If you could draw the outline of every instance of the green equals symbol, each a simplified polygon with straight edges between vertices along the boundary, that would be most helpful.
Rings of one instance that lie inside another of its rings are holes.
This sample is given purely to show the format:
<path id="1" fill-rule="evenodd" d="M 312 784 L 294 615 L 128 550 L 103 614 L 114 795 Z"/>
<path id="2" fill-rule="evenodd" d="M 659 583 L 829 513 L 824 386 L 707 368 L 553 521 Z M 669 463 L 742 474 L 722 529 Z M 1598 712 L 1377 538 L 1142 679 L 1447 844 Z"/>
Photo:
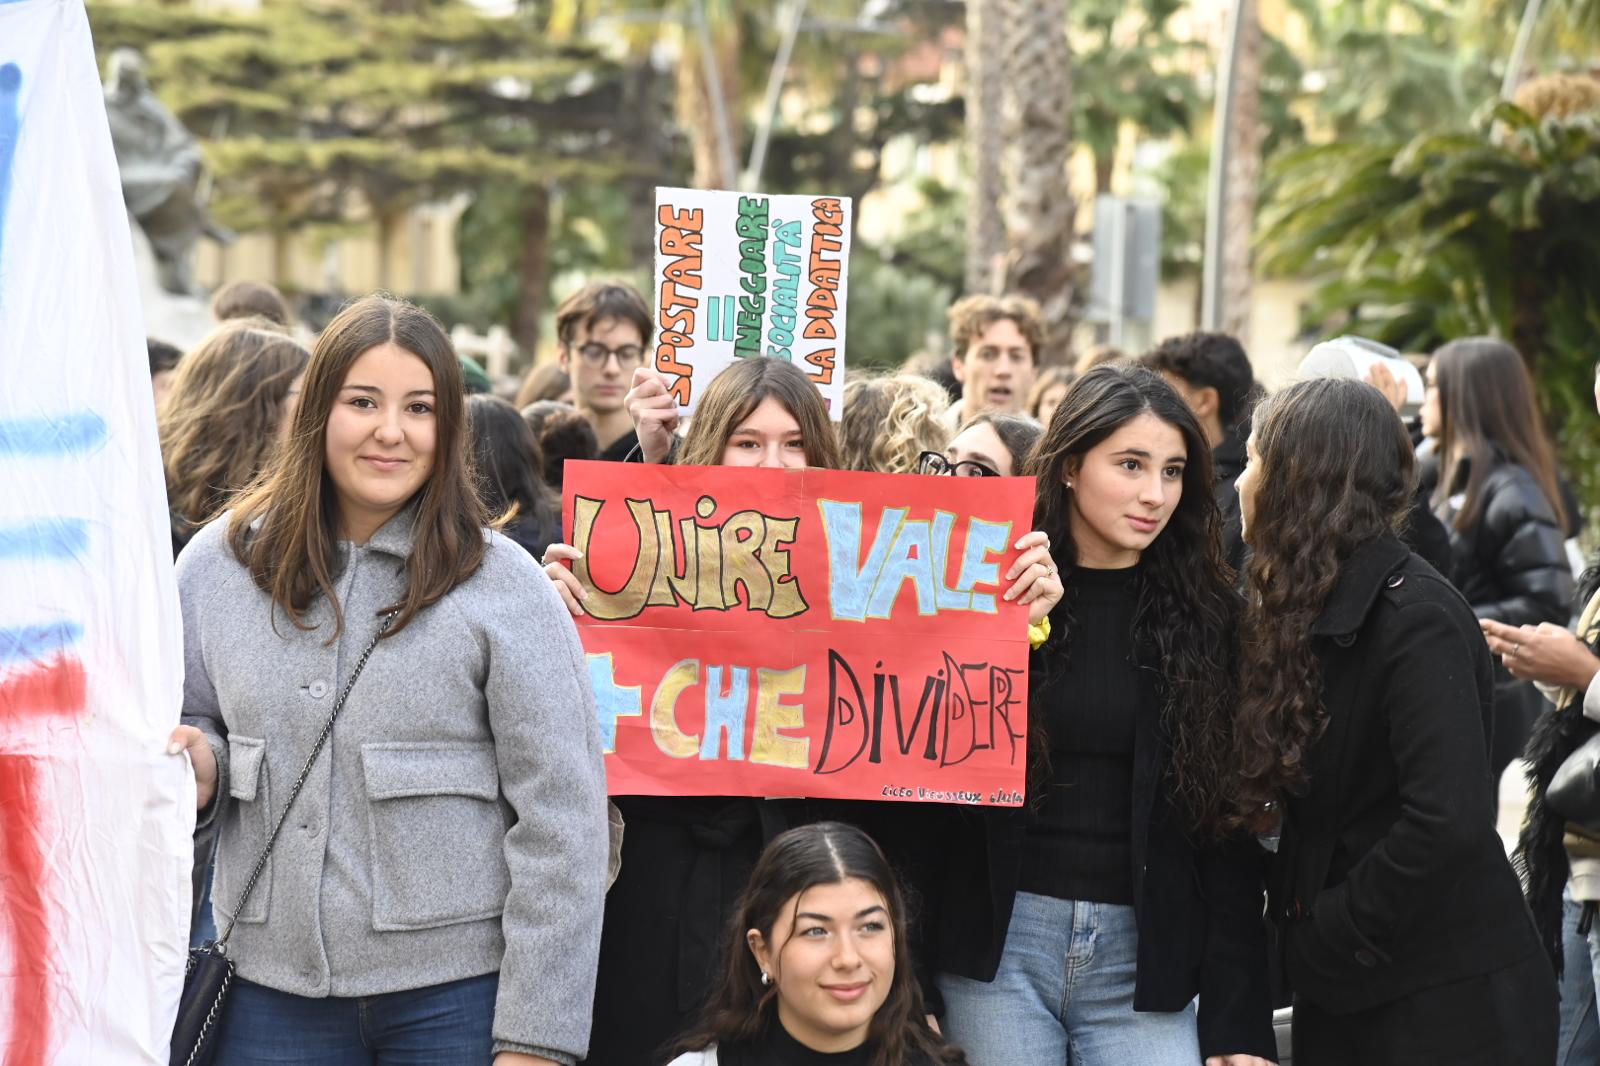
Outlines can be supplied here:
<path id="1" fill-rule="evenodd" d="M 736 318 L 738 307 L 737 296 L 713 296 L 708 298 L 707 339 L 712 342 L 726 341 L 731 342 L 736 339 Z"/>

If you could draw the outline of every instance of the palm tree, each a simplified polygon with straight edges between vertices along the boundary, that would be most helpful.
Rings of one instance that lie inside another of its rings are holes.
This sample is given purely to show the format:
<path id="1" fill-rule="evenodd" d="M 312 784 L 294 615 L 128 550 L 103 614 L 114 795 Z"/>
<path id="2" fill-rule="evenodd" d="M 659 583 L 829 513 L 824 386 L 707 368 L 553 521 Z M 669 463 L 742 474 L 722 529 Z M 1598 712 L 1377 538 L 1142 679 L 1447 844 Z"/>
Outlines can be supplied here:
<path id="1" fill-rule="evenodd" d="M 965 276 L 967 292 L 991 292 L 997 279 L 996 263 L 1005 253 L 1005 228 L 1001 205 L 1003 191 L 1001 161 L 1005 140 L 1003 121 L 1005 80 L 1004 55 L 1004 0 L 966 0 L 966 54 L 965 129 L 972 176 L 966 225 L 967 242 Z"/>
<path id="2" fill-rule="evenodd" d="M 1239 21 L 1231 82 L 1232 116 L 1228 131 L 1220 268 L 1221 305 L 1217 329 L 1241 338 L 1248 338 L 1254 273 L 1253 250 L 1256 212 L 1262 168 L 1263 127 L 1260 118 L 1260 85 L 1262 69 L 1263 40 L 1257 0 L 1236 0 L 1234 15 Z"/>
<path id="3" fill-rule="evenodd" d="M 1007 288 L 1037 299 L 1043 310 L 1047 336 L 1042 362 L 1063 362 L 1069 355 L 1076 300 L 1071 252 L 1074 234 L 1075 206 L 1068 184 L 1067 166 L 1071 152 L 1073 101 L 1071 56 L 1067 36 L 1071 0 L 1007 0 L 1006 43 L 1007 81 L 1012 91 L 1006 162 L 1009 242 Z"/>
<path id="4" fill-rule="evenodd" d="M 1423 133 L 1405 144 L 1344 141 L 1292 151 L 1274 163 L 1274 199 L 1263 219 L 1265 266 L 1277 273 L 1323 278 L 1307 310 L 1307 324 L 1323 333 L 1354 332 L 1380 339 L 1402 350 L 1425 351 L 1462 334 L 1493 334 L 1510 340 L 1530 363 L 1547 414 L 1559 429 L 1565 458 L 1587 501 L 1600 500 L 1600 430 L 1593 417 L 1593 337 L 1600 332 L 1600 230 L 1593 223 L 1600 201 L 1600 84 L 1574 93 L 1575 78 L 1525 85 L 1514 102 L 1501 101 L 1482 113 L 1468 130 Z"/>

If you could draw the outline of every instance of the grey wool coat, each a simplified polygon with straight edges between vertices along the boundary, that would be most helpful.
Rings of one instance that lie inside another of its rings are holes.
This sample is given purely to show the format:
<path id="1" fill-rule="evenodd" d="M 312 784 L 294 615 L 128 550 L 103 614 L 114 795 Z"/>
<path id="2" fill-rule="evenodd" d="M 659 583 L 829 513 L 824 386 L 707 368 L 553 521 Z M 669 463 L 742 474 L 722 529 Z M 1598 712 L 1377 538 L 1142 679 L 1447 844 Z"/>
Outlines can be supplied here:
<path id="1" fill-rule="evenodd" d="M 316 763 L 227 946 L 242 979 L 305 997 L 364 996 L 418 988 L 499 971 L 494 1047 L 574 1063 L 587 1049 L 605 888 L 608 839 L 604 771 L 592 694 L 576 629 L 552 584 L 523 549 L 498 533 L 489 533 L 481 568 L 400 631 L 378 643 Z M 218 760 L 219 788 L 196 830 L 219 834 L 213 901 L 220 929 L 233 914 L 247 878 L 334 702 L 379 624 L 378 611 L 400 600 L 413 534 L 407 509 L 363 545 L 347 545 L 335 589 L 345 612 L 346 632 L 331 645 L 332 606 L 319 598 L 308 615 L 316 630 L 298 630 L 256 585 L 226 542 L 226 516 L 200 531 L 177 563 L 185 642 L 184 722 L 204 731 Z"/>

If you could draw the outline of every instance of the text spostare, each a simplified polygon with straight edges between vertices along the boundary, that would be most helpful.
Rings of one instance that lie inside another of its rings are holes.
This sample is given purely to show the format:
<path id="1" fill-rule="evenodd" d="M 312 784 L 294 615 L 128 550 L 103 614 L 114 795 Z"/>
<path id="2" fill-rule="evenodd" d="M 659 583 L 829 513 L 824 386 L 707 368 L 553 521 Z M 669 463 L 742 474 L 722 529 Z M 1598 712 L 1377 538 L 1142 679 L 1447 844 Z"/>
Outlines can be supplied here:
<path id="1" fill-rule="evenodd" d="M 848 278 L 852 203 L 848 197 L 758 194 L 657 188 L 655 271 L 659 336 L 653 366 L 668 378 L 669 390 L 685 413 L 692 414 L 707 381 L 738 359 L 765 357 L 795 362 L 817 386 L 833 419 L 842 413 Z"/>
<path id="2" fill-rule="evenodd" d="M 563 528 L 584 556 L 573 567 L 589 593 L 580 624 L 613 794 L 803 796 L 1016 805 L 1021 802 L 1025 770 L 1027 685 L 1026 608 L 1004 602 L 1004 573 L 1032 512 L 1032 485 L 1024 479 L 982 479 L 953 498 L 949 479 L 837 472 L 569 463 L 564 474 Z"/>

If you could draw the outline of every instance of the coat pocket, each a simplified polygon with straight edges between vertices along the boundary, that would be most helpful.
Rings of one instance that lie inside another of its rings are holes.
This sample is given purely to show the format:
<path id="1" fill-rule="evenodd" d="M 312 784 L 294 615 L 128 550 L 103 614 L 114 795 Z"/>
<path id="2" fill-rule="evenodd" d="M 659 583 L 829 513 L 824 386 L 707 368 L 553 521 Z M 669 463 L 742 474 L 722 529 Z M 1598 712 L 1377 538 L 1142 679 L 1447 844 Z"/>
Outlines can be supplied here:
<path id="1" fill-rule="evenodd" d="M 235 914 L 238 922 L 248 924 L 262 923 L 268 918 L 273 860 L 269 857 L 245 906 L 239 907 L 240 898 L 265 846 L 271 827 L 271 808 L 268 769 L 265 758 L 265 740 L 231 733 L 227 738 L 229 793 L 232 800 L 231 811 L 219 837 L 213 893 L 214 906 L 221 914 Z"/>
<path id="2" fill-rule="evenodd" d="M 503 850 L 507 824 L 501 805 L 493 743 L 363 743 L 362 762 L 368 800 L 373 928 L 379 931 L 424 929 L 496 917 L 502 913 L 511 882 Z"/>

